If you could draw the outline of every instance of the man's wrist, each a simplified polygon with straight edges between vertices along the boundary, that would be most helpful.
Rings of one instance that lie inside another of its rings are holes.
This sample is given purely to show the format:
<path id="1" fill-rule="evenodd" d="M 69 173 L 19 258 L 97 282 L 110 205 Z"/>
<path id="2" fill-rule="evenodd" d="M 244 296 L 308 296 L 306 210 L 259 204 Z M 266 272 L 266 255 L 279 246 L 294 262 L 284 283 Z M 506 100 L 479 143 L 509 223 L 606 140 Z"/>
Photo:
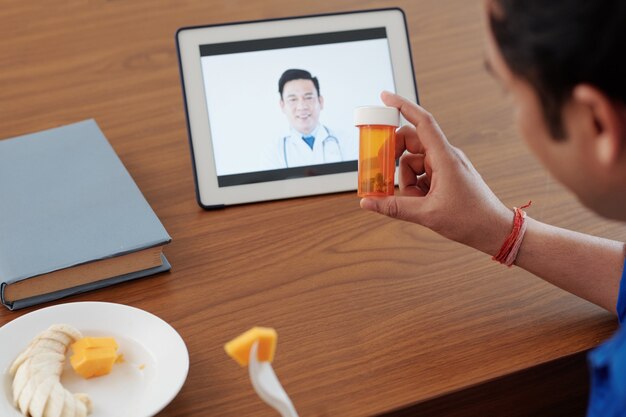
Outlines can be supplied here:
<path id="1" fill-rule="evenodd" d="M 491 215 L 486 217 L 482 228 L 475 233 L 476 241 L 469 245 L 486 254 L 492 256 L 496 255 L 500 250 L 504 242 L 510 234 L 513 228 L 515 215 L 514 211 L 503 206 L 501 210 L 499 210 Z"/>

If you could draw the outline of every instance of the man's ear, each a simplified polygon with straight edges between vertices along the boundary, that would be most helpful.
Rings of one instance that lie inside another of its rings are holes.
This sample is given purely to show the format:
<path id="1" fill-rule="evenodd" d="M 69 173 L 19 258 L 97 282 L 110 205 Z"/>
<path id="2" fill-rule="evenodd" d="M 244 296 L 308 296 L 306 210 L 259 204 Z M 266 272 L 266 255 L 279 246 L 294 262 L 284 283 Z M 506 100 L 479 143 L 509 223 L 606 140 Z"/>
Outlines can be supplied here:
<path id="1" fill-rule="evenodd" d="M 279 99 L 279 104 L 282 111 L 284 112 L 285 104 L 282 98 L 282 96 L 280 100 Z"/>
<path id="2" fill-rule="evenodd" d="M 320 110 L 323 110 L 324 105 L 324 101 L 323 96 L 319 95 L 321 96 L 318 97 L 320 105 Z"/>
<path id="3" fill-rule="evenodd" d="M 583 106 L 585 117 L 589 117 L 590 130 L 592 134 L 592 149 L 598 162 L 602 165 L 608 167 L 616 163 L 622 153 L 626 151 L 626 118 L 624 107 L 614 102 L 603 92 L 597 88 L 588 84 L 582 84 L 577 86 L 573 89 L 572 96 L 574 103 Z"/>

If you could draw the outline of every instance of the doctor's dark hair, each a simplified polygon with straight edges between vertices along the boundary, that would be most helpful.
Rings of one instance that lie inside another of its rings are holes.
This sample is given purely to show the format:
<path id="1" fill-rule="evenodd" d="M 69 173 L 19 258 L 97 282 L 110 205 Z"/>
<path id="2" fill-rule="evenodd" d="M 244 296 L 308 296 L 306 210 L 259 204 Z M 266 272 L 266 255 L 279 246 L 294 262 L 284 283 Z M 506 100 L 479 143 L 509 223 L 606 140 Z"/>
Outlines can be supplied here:
<path id="1" fill-rule="evenodd" d="M 593 85 L 615 102 L 626 103 L 626 0 L 492 0 L 490 4 L 489 23 L 496 43 L 509 69 L 517 76 L 529 82 L 538 94 L 545 120 L 552 136 L 557 139 L 563 139 L 565 134 L 562 122 L 562 108 L 570 98 L 574 87 L 582 82 Z"/>
<path id="2" fill-rule="evenodd" d="M 312 76 L 310 72 L 300 69 L 287 69 L 281 76 L 278 83 L 278 91 L 282 100 L 284 86 L 287 82 L 295 80 L 311 80 L 315 86 L 318 96 L 320 95 L 320 91 L 319 82 L 317 78 Z"/>

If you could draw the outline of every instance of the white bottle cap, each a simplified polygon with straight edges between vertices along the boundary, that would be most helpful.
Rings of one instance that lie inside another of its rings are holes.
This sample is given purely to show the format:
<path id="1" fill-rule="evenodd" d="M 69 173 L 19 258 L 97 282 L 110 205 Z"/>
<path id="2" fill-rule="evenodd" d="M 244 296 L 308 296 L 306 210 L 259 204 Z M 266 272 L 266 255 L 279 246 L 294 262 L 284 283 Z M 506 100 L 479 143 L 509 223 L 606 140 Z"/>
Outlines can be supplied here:
<path id="1" fill-rule="evenodd" d="M 354 122 L 355 126 L 370 125 L 381 125 L 398 127 L 400 123 L 399 111 L 396 107 L 376 106 L 364 106 L 358 107 L 354 110 Z"/>

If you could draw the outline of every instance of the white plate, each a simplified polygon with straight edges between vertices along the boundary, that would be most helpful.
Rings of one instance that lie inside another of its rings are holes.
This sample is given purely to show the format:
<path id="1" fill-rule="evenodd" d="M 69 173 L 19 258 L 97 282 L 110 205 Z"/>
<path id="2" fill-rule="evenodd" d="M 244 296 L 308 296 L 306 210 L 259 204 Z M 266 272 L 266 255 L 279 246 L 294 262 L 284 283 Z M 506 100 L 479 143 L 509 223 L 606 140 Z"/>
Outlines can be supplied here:
<path id="1" fill-rule="evenodd" d="M 17 318 L 0 328 L 0 369 L 3 377 L 0 382 L 4 388 L 0 394 L 0 416 L 7 417 L 21 416 L 20 412 L 13 407 L 11 385 L 12 379 L 8 372 L 11 363 L 36 335 L 53 324 L 64 323 L 74 326 L 86 336 L 110 336 L 115 338 L 124 357 L 124 362 L 114 365 L 112 372 L 108 375 L 86 380 L 75 374 L 67 359 L 61 381 L 70 392 L 83 392 L 90 395 L 94 408 L 90 417 L 147 417 L 155 415 L 173 400 L 182 387 L 187 376 L 189 364 L 188 351 L 180 335 L 167 323 L 156 316 L 141 309 L 119 304 L 99 302 L 80 302 L 63 304 L 41 309 Z"/>

